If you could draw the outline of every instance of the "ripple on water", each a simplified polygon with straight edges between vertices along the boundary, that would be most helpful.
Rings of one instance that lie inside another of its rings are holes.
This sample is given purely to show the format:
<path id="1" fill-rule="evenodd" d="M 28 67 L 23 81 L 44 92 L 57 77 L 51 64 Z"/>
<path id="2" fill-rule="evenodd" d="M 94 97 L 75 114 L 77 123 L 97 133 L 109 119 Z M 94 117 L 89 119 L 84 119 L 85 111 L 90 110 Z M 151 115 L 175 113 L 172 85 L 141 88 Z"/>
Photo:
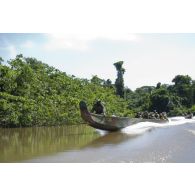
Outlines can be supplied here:
<path id="1" fill-rule="evenodd" d="M 194 135 L 195 135 L 195 130 L 186 130 L 189 132 Z"/>

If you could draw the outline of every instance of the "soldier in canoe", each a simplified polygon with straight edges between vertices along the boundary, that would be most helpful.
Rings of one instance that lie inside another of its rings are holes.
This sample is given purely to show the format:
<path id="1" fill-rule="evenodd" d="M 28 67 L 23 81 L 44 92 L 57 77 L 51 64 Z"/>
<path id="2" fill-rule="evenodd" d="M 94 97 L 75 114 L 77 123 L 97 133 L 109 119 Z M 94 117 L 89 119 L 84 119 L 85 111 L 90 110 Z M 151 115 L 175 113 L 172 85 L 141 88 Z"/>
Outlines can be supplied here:
<path id="1" fill-rule="evenodd" d="M 102 100 L 96 100 L 96 102 L 95 102 L 91 111 L 92 113 L 95 112 L 95 114 L 101 114 L 105 115 L 106 112 L 105 107 L 101 101 Z"/>

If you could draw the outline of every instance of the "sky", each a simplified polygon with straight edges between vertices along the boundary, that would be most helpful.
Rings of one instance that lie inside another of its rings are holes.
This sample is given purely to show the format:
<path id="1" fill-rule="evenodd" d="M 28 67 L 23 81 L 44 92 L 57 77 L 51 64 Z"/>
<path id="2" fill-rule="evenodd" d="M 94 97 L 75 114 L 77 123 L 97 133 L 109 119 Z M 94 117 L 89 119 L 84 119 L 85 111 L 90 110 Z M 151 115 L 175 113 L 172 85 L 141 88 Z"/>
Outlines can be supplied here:
<path id="1" fill-rule="evenodd" d="M 179 74 L 188 75 L 195 79 L 195 73 L 194 69 L 195 63 L 195 33 L 144 33 L 138 34 L 126 33 L 85 33 L 75 34 L 71 33 L 67 34 L 53 33 L 49 34 L 41 33 L 0 33 L 0 56 L 6 61 L 14 58 L 18 54 L 22 54 L 26 57 L 34 57 L 60 70 L 65 72 L 69 75 L 74 75 L 77 77 L 91 79 L 94 74 L 103 79 L 111 79 L 113 83 L 116 78 L 117 74 L 113 63 L 120 61 L 124 61 L 123 67 L 125 68 L 124 80 L 126 86 L 133 90 L 139 87 L 147 85 L 154 86 L 159 82 L 169 84 L 171 84 L 172 79 Z"/>

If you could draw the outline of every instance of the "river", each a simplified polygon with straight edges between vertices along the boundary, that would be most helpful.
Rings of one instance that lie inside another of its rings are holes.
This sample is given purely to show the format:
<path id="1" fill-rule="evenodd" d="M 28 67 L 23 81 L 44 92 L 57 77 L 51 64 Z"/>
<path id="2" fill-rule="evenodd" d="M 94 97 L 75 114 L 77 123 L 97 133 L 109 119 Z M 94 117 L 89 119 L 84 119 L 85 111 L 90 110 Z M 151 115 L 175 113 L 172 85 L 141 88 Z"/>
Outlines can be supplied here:
<path id="1" fill-rule="evenodd" d="M 195 162 L 195 118 L 191 119 L 185 119 L 182 117 L 169 118 L 169 123 L 165 124 L 159 124 L 147 122 L 140 123 L 126 128 L 118 132 L 110 133 L 103 131 L 94 129 L 86 125 L 65 126 L 53 127 L 19 128 L 7 129 L 0 129 L 0 162 L 45 162 L 67 162 L 71 163 L 82 162 L 107 162 L 111 163 L 126 162 L 174 162 Z"/>

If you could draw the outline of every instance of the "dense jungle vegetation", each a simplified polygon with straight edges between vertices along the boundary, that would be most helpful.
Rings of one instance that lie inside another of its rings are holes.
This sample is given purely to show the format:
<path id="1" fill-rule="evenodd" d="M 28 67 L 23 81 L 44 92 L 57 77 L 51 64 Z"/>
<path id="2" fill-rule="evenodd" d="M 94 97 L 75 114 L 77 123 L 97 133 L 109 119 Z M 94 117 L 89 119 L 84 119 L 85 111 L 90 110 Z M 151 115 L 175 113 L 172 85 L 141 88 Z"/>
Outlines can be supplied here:
<path id="1" fill-rule="evenodd" d="M 106 109 L 108 115 L 128 116 L 133 117 L 136 112 L 146 110 L 151 111 L 156 110 L 159 112 L 166 111 L 169 116 L 181 115 L 188 111 L 195 112 L 195 82 L 189 75 L 178 75 L 173 78 L 172 85 L 163 84 L 159 83 L 155 86 L 145 86 L 138 88 L 134 91 L 124 87 L 124 83 L 123 76 L 125 72 L 122 61 L 115 63 L 112 68 L 116 67 L 117 75 L 116 81 L 113 85 L 110 79 L 104 80 L 95 75 L 90 80 L 77 78 L 73 75 L 69 75 L 50 66 L 34 58 L 28 58 L 24 57 L 20 54 L 15 57 L 17 58 L 10 60 L 6 66 L 0 57 L 0 127 L 43 126 L 69 124 L 77 124 L 82 122 L 78 105 L 81 99 L 86 101 L 90 109 L 96 99 L 100 99 L 104 102 Z"/>

